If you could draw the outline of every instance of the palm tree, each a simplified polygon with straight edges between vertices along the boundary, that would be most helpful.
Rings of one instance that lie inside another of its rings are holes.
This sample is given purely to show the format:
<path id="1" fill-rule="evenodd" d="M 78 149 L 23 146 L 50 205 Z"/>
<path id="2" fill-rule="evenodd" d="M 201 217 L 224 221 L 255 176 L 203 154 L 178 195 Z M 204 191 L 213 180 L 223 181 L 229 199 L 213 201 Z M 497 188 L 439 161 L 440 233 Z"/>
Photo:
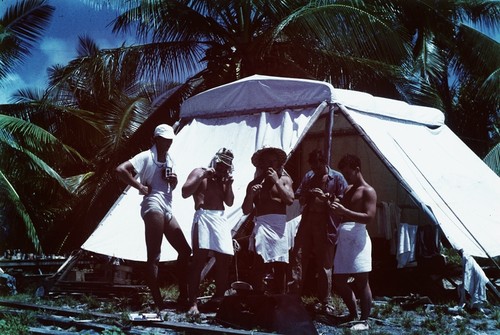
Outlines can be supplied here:
<path id="1" fill-rule="evenodd" d="M 448 125 L 482 158 L 490 148 L 500 141 L 500 137 L 492 131 L 500 105 L 498 90 L 500 79 L 500 44 L 484 33 L 472 27 L 481 27 L 486 31 L 498 31 L 500 11 L 500 4 L 496 1 L 441 1 L 433 2 L 423 0 L 419 1 L 401 1 L 398 8 L 398 21 L 404 25 L 413 37 L 412 49 L 413 59 L 412 68 L 440 97 L 433 106 L 445 111 Z"/>
<path id="2" fill-rule="evenodd" d="M 462 94 L 464 69 L 470 75 L 478 74 L 472 70 L 485 69 L 482 78 L 490 78 L 489 83 L 496 83 L 498 43 L 489 43 L 493 48 L 481 58 L 487 67 L 468 67 L 461 56 L 467 50 L 484 50 L 485 35 L 473 30 L 478 38 L 469 38 L 471 33 L 462 22 L 472 21 L 494 28 L 498 25 L 498 2 L 481 0 L 475 1 L 430 1 L 426 0 L 404 1 L 399 0 L 385 1 L 376 0 L 362 1 L 270 1 L 260 0 L 231 1 L 184 0 L 146 1 L 132 0 L 125 3 L 117 1 L 88 0 L 97 5 L 111 5 L 123 11 L 114 24 L 114 32 L 134 30 L 144 44 L 132 47 L 141 51 L 140 72 L 184 81 L 181 91 L 185 96 L 256 73 L 262 74 L 306 77 L 330 81 L 337 87 L 356 89 L 379 95 L 437 107 L 448 114 L 450 125 L 458 132 L 464 134 L 471 124 L 461 128 L 453 118 L 464 119 L 456 102 Z M 483 129 L 482 140 L 487 137 L 485 122 L 480 121 L 474 129 Z M 178 100 L 169 105 L 168 99 L 164 107 L 175 111 Z M 488 97 L 497 96 L 496 92 L 489 90 Z M 486 115 L 492 115 L 496 110 L 490 108 Z M 454 78 L 460 79 L 450 86 L 449 82 Z"/>
<path id="3" fill-rule="evenodd" d="M 13 230 L 18 227 L 17 223 L 22 223 L 35 251 L 42 252 L 42 248 L 34 220 L 33 204 L 39 201 L 34 195 L 43 189 L 41 185 L 51 183 L 60 185 L 64 190 L 65 186 L 61 176 L 41 157 L 53 155 L 56 148 L 61 149 L 60 143 L 47 132 L 31 123 L 20 118 L 7 114 L 7 110 L 17 110 L 18 114 L 28 115 L 28 111 L 22 111 L 11 106 L 2 106 L 0 117 L 0 170 L 0 216 L 3 230 Z M 29 54 L 34 44 L 41 36 L 45 27 L 49 23 L 54 7 L 48 5 L 42 0 L 25 0 L 8 7 L 0 21 L 0 87 L 5 79 Z M 49 210 L 39 216 L 46 217 Z"/>
<path id="4" fill-rule="evenodd" d="M 143 126 L 153 110 L 152 103 L 158 95 L 171 88 L 171 84 L 160 82 L 142 82 L 135 70 L 138 58 L 134 49 L 128 51 L 100 49 L 90 37 L 82 36 L 79 41 L 78 56 L 65 66 L 55 66 L 49 69 L 49 90 L 51 98 L 46 101 L 57 116 L 56 122 L 51 125 L 52 132 L 66 143 L 71 145 L 86 159 L 87 165 L 74 166 L 71 174 L 79 177 L 74 199 L 71 214 L 66 221 L 65 228 L 70 231 L 69 237 L 60 248 L 69 249 L 79 246 L 91 232 L 122 190 L 123 185 L 116 182 L 113 176 L 115 167 L 120 163 L 142 148 L 149 147 L 150 143 L 134 141 L 130 141 L 140 126 Z"/>
<path id="5" fill-rule="evenodd" d="M 1 110 L 0 119 L 0 150 L 2 154 L 0 158 L 0 186 L 1 217 L 10 218 L 3 223 L 12 231 L 17 232 L 16 236 L 10 236 L 10 242 L 5 245 L 12 247 L 22 247 L 26 250 L 31 249 L 42 254 L 43 250 L 39 234 L 45 235 L 44 232 L 51 229 L 53 218 L 57 216 L 62 216 L 68 209 L 64 201 L 71 196 L 71 190 L 67 182 L 60 174 L 62 160 L 70 161 L 76 156 L 74 151 L 42 128 L 29 121 L 8 114 L 17 114 L 12 106 L 0 106 Z M 27 235 L 33 246 L 24 245 L 22 235 Z M 21 113 L 25 115 L 30 106 L 18 106 L 22 109 Z M 20 228 L 19 224 L 24 224 L 24 229 Z"/>
<path id="6" fill-rule="evenodd" d="M 17 66 L 25 60 L 25 57 L 29 55 L 32 48 L 37 41 L 42 35 L 45 28 L 49 23 L 55 8 L 47 4 L 45 0 L 23 0 L 7 8 L 0 20 L 0 86 L 9 73 Z"/>
<path id="7" fill-rule="evenodd" d="M 121 49 L 125 52 L 135 50 L 140 59 L 138 70 L 140 74 L 158 77 L 164 76 L 172 80 L 184 82 L 177 93 L 183 98 L 206 89 L 257 73 L 270 75 L 327 79 L 346 87 L 365 83 L 368 77 L 373 81 L 383 81 L 393 97 L 399 89 L 386 78 L 403 80 L 400 69 L 400 64 L 407 54 L 406 46 L 398 31 L 367 11 L 342 3 L 329 2 L 248 0 L 244 1 L 128 1 L 125 6 L 121 1 L 108 1 L 124 11 L 115 21 L 113 31 L 118 32 L 136 29 L 136 35 L 144 44 Z M 175 113 L 179 96 L 175 96 L 174 104 L 166 105 Z M 103 1 L 90 1 L 102 6 Z M 360 24 L 367 29 L 357 29 Z M 357 39 L 357 43 L 345 42 Z M 346 24 L 339 25 L 341 18 Z"/>

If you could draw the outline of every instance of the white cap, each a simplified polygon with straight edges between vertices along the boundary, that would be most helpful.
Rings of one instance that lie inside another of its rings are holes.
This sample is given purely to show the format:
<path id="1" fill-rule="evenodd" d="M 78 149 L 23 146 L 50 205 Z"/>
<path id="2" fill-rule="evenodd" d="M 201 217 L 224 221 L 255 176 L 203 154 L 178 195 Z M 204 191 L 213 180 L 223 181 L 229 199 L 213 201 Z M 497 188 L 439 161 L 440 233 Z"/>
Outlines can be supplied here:
<path id="1" fill-rule="evenodd" d="M 159 137 L 157 136 L 167 139 L 173 139 L 175 136 L 173 128 L 169 125 L 165 124 L 159 124 L 155 129 L 154 133 L 154 137 Z"/>

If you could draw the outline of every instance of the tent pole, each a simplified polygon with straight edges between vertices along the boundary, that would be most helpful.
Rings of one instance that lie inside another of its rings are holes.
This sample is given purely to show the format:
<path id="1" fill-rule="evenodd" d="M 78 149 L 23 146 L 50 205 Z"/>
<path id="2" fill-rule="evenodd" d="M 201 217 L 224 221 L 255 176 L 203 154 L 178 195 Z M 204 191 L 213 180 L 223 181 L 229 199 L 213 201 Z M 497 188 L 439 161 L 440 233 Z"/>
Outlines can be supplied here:
<path id="1" fill-rule="evenodd" d="M 334 112 L 335 108 L 333 104 L 329 104 L 329 110 L 328 114 L 327 121 L 325 124 L 325 133 L 326 137 L 324 145 L 324 152 L 326 153 L 326 157 L 327 165 L 331 167 L 331 161 L 332 139 L 332 134 L 334 126 Z"/>

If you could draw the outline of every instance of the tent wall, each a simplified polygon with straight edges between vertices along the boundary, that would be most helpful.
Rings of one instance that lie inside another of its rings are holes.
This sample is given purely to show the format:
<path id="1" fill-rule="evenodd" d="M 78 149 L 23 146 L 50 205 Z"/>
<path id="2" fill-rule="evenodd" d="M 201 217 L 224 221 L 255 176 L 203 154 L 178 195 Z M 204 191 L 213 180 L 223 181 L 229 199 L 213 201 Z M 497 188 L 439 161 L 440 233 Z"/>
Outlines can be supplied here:
<path id="1" fill-rule="evenodd" d="M 180 130 L 169 151 L 174 160 L 179 182 L 177 189 L 173 193 L 173 212 L 189 242 L 191 241 L 191 229 L 194 212 L 193 198 L 183 199 L 181 195 L 181 188 L 191 170 L 197 167 L 207 167 L 216 152 L 223 147 L 233 150 L 235 157 L 233 161 L 234 167 L 234 179 L 233 188 L 235 195 L 234 206 L 225 209 L 230 228 L 236 226 L 242 218 L 241 205 L 245 196 L 247 184 L 253 179 L 255 168 L 251 163 L 251 156 L 258 149 L 265 145 L 279 147 L 290 153 L 315 120 L 316 115 L 320 115 L 327 106 L 324 102 L 313 107 L 269 112 L 249 113 L 220 118 L 204 118 L 194 119 Z M 82 249 L 119 258 L 137 261 L 146 261 L 146 248 L 144 238 L 144 225 L 140 216 L 140 205 L 142 198 L 136 189 L 128 188 L 83 245 Z M 162 244 L 161 261 L 173 261 L 178 255 L 165 238 Z"/>
<path id="2" fill-rule="evenodd" d="M 384 114 L 384 105 L 372 97 L 378 110 L 374 112 L 366 102 L 363 106 L 366 110 L 361 111 L 340 105 L 342 112 L 336 113 L 332 135 L 331 166 L 336 167 L 341 156 L 347 153 L 353 153 L 361 157 L 364 176 L 377 190 L 379 203 L 394 202 L 401 211 L 401 222 L 415 225 L 438 224 L 455 249 L 464 251 L 466 254 L 479 257 L 492 257 L 500 255 L 500 247 L 491 236 L 491 231 L 500 227 L 500 207 L 497 200 L 500 196 L 500 179 L 476 156 L 437 118 L 437 121 L 416 122 L 415 116 L 410 113 L 418 107 L 413 107 L 406 111 L 408 119 L 403 112 L 396 116 L 391 108 L 395 107 L 401 108 L 406 106 L 396 103 L 387 104 L 388 112 Z M 300 183 L 300 177 L 308 170 L 307 155 L 314 149 L 323 147 L 325 125 L 327 118 L 323 117 L 312 127 L 296 152 L 297 158 L 293 161 L 301 166 L 297 169 L 295 183 Z M 377 236 L 376 231 L 372 230 L 373 236 Z"/>
<path id="3" fill-rule="evenodd" d="M 335 89 L 327 83 L 300 79 L 253 76 L 202 93 L 185 101 L 181 108 L 181 116 L 186 125 L 180 132 L 170 150 L 176 162 L 180 188 L 193 168 L 207 165 L 214 154 L 221 146 L 235 150 L 235 182 L 235 204 L 226 213 L 232 226 L 242 221 L 241 207 L 247 183 L 252 179 L 255 169 L 249 161 L 254 151 L 265 145 L 281 147 L 291 156 L 286 168 L 293 178 L 295 188 L 308 168 L 307 156 L 312 149 L 323 148 L 329 137 L 325 135 L 330 107 L 337 106 L 342 113 L 335 113 L 331 154 L 331 166 L 336 167 L 339 159 L 344 153 L 354 153 L 361 157 L 363 173 L 368 181 L 376 188 L 380 202 L 395 202 L 402 210 L 401 221 L 413 224 L 424 224 L 427 217 L 433 218 L 455 249 L 476 257 L 494 257 L 500 255 L 500 245 L 497 237 L 500 226 L 500 180 L 444 123 L 444 115 L 438 109 L 409 105 L 400 101 L 374 97 L 366 93 Z M 132 260 L 145 260 L 145 246 L 142 220 L 139 216 L 140 197 L 135 189 L 130 189 L 111 210 L 82 248 L 90 251 Z M 174 212 L 189 241 L 194 208 L 192 199 L 182 199 L 179 189 L 174 192 Z M 175 260 L 176 253 L 165 240 L 162 261 Z M 382 233 L 378 226 L 369 228 L 372 237 Z M 136 197 L 127 203 L 126 197 Z"/>
<path id="4" fill-rule="evenodd" d="M 401 217 L 400 221 L 415 225 L 422 225 L 431 223 L 425 214 L 420 210 L 411 197 L 394 176 L 390 170 L 376 154 L 363 137 L 358 133 L 341 113 L 335 113 L 334 127 L 332 135 L 331 161 L 330 166 L 337 170 L 338 162 L 343 155 L 348 153 L 357 155 L 361 158 L 365 179 L 377 190 L 378 202 L 395 203 L 401 210 Z M 328 117 L 321 117 L 313 126 L 295 152 L 288 165 L 292 165 L 296 167 L 287 169 L 294 171 L 294 187 L 298 187 L 302 177 L 310 168 L 307 161 L 309 153 L 316 149 L 323 149 L 325 139 L 324 132 L 324 124 L 328 122 Z M 387 239 L 386 232 L 378 228 L 376 223 L 367 227 L 371 237 Z M 394 238 L 392 233 L 390 239 Z"/>

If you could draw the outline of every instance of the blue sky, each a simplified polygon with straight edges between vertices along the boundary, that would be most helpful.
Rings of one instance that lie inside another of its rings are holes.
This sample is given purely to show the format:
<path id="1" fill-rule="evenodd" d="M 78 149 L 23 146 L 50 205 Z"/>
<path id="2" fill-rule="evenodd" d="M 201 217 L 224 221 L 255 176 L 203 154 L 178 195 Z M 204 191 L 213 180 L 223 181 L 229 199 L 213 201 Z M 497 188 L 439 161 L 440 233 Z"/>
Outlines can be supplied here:
<path id="1" fill-rule="evenodd" d="M 32 55 L 26 59 L 4 83 L 0 90 L 0 104 L 8 103 L 11 95 L 21 88 L 45 88 L 47 83 L 47 68 L 53 65 L 60 64 L 64 65 L 77 56 L 76 50 L 78 43 L 78 36 L 87 35 L 94 39 L 100 48 L 116 47 L 124 43 L 130 44 L 135 41 L 131 36 L 113 35 L 110 27 L 106 27 L 116 16 L 115 10 L 106 9 L 97 10 L 81 0 L 47 0 L 47 3 L 55 7 L 52 19 L 42 38 L 32 51 Z M 7 6 L 14 4 L 15 0 L 0 0 L 0 15 L 4 14 Z"/>

